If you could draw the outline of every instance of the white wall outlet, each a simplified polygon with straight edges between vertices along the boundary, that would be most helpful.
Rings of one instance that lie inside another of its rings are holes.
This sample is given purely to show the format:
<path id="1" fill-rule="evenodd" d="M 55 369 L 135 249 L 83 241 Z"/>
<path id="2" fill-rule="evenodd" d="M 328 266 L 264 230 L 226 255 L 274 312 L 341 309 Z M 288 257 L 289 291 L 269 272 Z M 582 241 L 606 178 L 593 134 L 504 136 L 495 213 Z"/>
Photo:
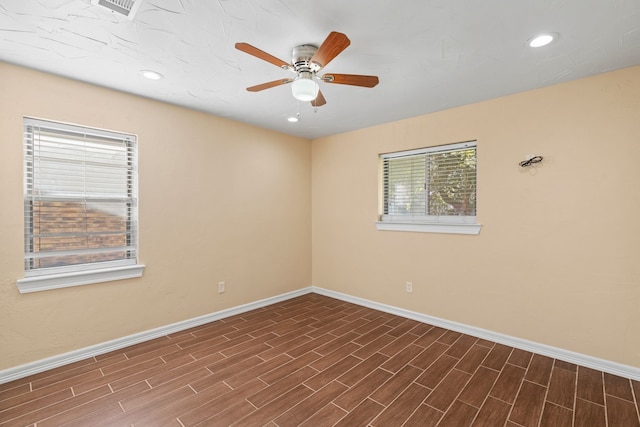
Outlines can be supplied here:
<path id="1" fill-rule="evenodd" d="M 218 282 L 218 293 L 224 293 L 225 291 L 225 283 L 223 280 L 222 282 Z"/>
<path id="2" fill-rule="evenodd" d="M 412 282 L 408 281 L 406 283 L 406 292 L 409 293 L 413 293 L 413 286 Z"/>

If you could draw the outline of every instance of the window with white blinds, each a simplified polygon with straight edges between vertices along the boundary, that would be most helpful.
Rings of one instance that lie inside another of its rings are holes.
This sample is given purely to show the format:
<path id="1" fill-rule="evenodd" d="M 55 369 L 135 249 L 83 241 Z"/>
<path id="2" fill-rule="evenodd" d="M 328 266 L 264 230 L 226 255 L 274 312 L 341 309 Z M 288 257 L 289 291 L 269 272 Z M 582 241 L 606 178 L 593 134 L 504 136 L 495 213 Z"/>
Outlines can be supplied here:
<path id="1" fill-rule="evenodd" d="M 137 265 L 138 238 L 138 212 L 137 155 L 136 136 L 132 135 L 30 118 L 24 118 L 24 171 L 25 277 L 18 285 L 31 283 L 30 278 L 55 275 L 57 287 L 69 286 L 113 279 L 112 271 L 128 271 L 123 277 L 138 277 L 137 272 L 133 273 L 124 267 Z M 102 277 L 79 277 L 77 272 L 89 272 L 99 270 Z M 24 291 L 37 290 L 27 286 Z"/>
<path id="2" fill-rule="evenodd" d="M 471 234 L 477 234 L 480 228 L 476 223 L 476 171 L 477 161 L 475 141 L 456 144 L 390 153 L 380 155 L 380 218 L 377 229 L 403 231 L 423 231 Z"/>

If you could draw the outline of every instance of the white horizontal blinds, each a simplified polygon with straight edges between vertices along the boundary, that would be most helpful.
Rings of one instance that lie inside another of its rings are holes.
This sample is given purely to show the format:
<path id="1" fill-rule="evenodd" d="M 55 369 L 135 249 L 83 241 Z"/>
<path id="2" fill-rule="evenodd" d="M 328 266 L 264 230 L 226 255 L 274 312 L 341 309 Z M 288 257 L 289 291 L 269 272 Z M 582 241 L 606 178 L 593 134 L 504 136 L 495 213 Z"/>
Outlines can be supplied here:
<path id="1" fill-rule="evenodd" d="M 137 197 L 135 136 L 25 118 L 25 269 L 30 270 L 119 261 L 125 264 L 135 263 L 137 247 Z"/>
<path id="2" fill-rule="evenodd" d="M 389 215 L 426 215 L 427 202 L 425 196 L 426 186 L 426 171 L 425 166 L 426 154 L 384 159 L 383 167 L 384 195 L 384 214 Z"/>
<path id="3" fill-rule="evenodd" d="M 476 216 L 476 148 L 475 141 L 445 146 L 391 153 L 381 155 L 383 187 L 383 220 L 418 221 L 433 221 L 440 217 L 463 216 Z"/>

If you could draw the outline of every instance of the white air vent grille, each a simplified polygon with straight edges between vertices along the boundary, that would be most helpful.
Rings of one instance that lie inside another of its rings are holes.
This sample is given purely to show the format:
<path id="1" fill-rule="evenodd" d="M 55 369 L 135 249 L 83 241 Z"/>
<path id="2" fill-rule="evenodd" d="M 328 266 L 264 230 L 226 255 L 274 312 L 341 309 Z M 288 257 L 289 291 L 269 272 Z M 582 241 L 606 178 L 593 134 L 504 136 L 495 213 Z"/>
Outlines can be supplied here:
<path id="1" fill-rule="evenodd" d="M 143 0 L 92 0 L 93 4 L 102 6 L 112 11 L 123 15 L 132 20 L 138 10 Z"/>

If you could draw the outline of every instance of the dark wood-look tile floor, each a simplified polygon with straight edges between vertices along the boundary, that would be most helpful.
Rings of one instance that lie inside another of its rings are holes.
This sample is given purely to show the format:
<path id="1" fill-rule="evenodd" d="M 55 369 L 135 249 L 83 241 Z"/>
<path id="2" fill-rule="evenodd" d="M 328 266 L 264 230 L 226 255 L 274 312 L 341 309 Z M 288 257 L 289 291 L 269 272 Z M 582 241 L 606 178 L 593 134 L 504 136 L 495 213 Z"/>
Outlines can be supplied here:
<path id="1" fill-rule="evenodd" d="M 0 425 L 5 426 L 263 426 L 458 426 L 558 426 L 640 426 L 638 409 L 640 382 L 597 371 L 315 294 L 307 295 L 8 383 L 0 386 Z"/>

